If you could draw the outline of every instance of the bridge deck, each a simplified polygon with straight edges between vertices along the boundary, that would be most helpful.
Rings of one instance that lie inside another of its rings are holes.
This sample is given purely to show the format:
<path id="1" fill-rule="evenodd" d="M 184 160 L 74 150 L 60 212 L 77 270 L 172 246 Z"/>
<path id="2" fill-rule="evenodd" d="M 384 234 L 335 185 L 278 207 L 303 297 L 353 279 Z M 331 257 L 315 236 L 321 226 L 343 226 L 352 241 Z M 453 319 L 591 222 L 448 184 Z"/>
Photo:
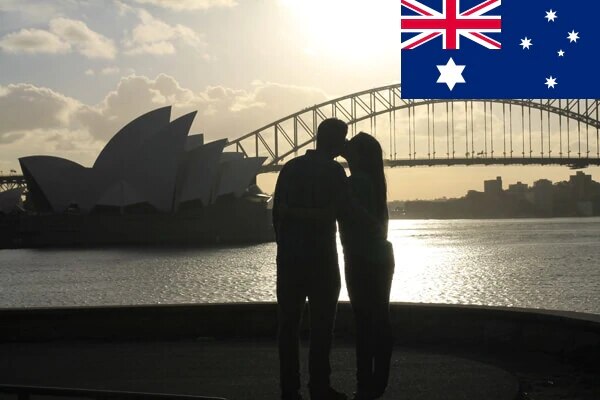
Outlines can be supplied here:
<path id="1" fill-rule="evenodd" d="M 587 158 L 572 157 L 568 158 L 560 157 L 502 157 L 486 158 L 479 157 L 475 158 L 446 158 L 406 159 L 384 160 L 386 167 L 416 167 L 439 166 L 474 166 L 479 165 L 484 166 L 531 165 L 538 165 L 542 166 L 553 165 L 560 165 L 567 166 L 573 169 L 581 169 L 590 166 L 600 166 L 600 158 Z M 24 177 L 20 175 L 11 175 L 9 176 L 0 176 L 0 188 L 5 188 L 21 186 L 25 186 L 26 182 Z M 269 164 L 261 168 L 260 173 L 279 172 L 284 164 Z"/>
<path id="2" fill-rule="evenodd" d="M 578 169 L 585 168 L 589 166 L 600 166 L 600 159 L 596 158 L 565 158 L 517 157 L 495 158 L 447 158 L 425 159 L 406 159 L 384 160 L 386 167 L 417 167 L 440 166 L 490 166 L 495 165 L 499 166 L 516 165 L 538 165 L 542 166 L 553 165 L 560 165 L 567 166 L 573 169 Z M 276 165 L 266 165 L 261 170 L 262 173 L 276 172 L 281 170 L 282 164 Z M 344 162 L 342 165 L 346 166 Z"/>
<path id="3" fill-rule="evenodd" d="M 20 175 L 12 175 L 4 176 L 0 175 L 0 184 L 24 184 L 25 180 L 24 176 Z"/>

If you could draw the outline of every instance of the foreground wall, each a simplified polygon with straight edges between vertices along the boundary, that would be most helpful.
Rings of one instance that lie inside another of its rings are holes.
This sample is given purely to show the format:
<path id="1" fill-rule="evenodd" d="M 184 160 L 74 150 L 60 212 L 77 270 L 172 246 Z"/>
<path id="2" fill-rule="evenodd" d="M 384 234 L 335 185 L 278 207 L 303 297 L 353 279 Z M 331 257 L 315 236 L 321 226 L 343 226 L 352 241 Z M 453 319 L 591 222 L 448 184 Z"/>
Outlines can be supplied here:
<path id="1" fill-rule="evenodd" d="M 19 341 L 86 340 L 92 339 L 111 340 L 133 339 L 140 340 L 194 338 L 200 337 L 270 339 L 276 338 L 277 305 L 271 303 L 247 303 L 249 304 L 179 305 L 92 307 L 45 309 L 0 309 L 0 342 Z M 471 347 L 487 350 L 507 348 L 528 351 L 538 351 L 585 361 L 597 360 L 600 355 L 600 316 L 585 314 L 470 306 L 436 305 L 396 303 L 391 306 L 392 320 L 397 343 L 406 346 L 429 346 L 433 345 Z M 353 318 L 349 303 L 340 303 L 336 328 L 337 337 L 349 337 L 353 335 Z"/>

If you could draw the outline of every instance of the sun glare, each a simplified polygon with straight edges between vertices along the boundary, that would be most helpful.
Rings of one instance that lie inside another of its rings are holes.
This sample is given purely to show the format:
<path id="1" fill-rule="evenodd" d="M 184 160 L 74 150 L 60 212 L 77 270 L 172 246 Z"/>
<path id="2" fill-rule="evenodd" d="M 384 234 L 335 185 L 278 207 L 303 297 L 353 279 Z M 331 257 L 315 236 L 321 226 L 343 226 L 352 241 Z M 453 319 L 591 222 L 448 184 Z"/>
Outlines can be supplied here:
<path id="1" fill-rule="evenodd" d="M 343 60 L 355 62 L 384 54 L 394 55 L 399 52 L 400 34 L 400 2 L 395 0 L 280 0 L 284 6 L 291 10 L 305 42 L 304 51 L 315 56 L 343 57 Z"/>

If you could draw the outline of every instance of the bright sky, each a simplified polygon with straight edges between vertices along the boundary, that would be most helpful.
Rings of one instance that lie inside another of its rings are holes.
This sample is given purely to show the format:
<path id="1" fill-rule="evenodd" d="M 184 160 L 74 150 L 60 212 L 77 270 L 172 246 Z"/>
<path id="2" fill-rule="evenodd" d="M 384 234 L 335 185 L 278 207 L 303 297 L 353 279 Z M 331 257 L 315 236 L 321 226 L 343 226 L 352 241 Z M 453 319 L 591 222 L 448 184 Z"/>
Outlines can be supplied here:
<path id="1" fill-rule="evenodd" d="M 68 158 L 89 166 L 106 142 L 120 127 L 137 116 L 157 107 L 173 104 L 175 116 L 194 110 L 199 111 L 192 131 L 204 132 L 209 140 L 225 137 L 234 138 L 274 120 L 327 99 L 399 81 L 399 1 L 394 0 L 88 0 L 1 0 L 0 5 L 0 171 L 18 169 L 18 157 L 35 154 L 45 154 Z M 505 167 L 449 168 L 451 167 L 387 170 L 391 199 L 431 198 L 464 195 L 468 189 L 482 189 L 482 180 L 501 175 L 510 183 L 519 180 L 530 183 L 537 178 L 566 179 L 571 172 L 567 168 Z M 274 175 L 259 178 L 266 192 L 272 190 Z M 600 180 L 599 169 L 588 169 L 596 178 Z"/>

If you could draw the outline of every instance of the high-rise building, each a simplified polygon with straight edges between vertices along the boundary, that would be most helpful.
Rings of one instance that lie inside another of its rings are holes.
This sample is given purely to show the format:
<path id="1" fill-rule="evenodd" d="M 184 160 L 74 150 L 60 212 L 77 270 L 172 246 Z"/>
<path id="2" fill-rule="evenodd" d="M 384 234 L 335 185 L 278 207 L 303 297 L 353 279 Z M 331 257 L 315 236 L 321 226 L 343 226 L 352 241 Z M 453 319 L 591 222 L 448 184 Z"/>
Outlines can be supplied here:
<path id="1" fill-rule="evenodd" d="M 515 184 L 511 184 L 508 188 L 508 192 L 515 194 L 522 194 L 526 193 L 528 189 L 528 185 L 523 183 L 519 181 Z"/>
<path id="2" fill-rule="evenodd" d="M 537 208 L 545 215 L 550 216 L 553 214 L 554 200 L 554 195 L 553 184 L 550 180 L 542 179 L 535 182 L 534 183 L 533 191 L 534 195 L 534 203 Z"/>
<path id="3" fill-rule="evenodd" d="M 484 192 L 487 194 L 498 194 L 502 193 L 503 190 L 502 185 L 502 177 L 498 177 L 494 180 L 490 180 L 484 181 Z"/>
<path id="4" fill-rule="evenodd" d="M 573 200 L 578 201 L 587 201 L 591 200 L 593 188 L 593 183 L 591 175 L 587 175 L 579 170 L 575 175 L 571 176 L 569 182 L 571 186 L 572 192 Z"/>

